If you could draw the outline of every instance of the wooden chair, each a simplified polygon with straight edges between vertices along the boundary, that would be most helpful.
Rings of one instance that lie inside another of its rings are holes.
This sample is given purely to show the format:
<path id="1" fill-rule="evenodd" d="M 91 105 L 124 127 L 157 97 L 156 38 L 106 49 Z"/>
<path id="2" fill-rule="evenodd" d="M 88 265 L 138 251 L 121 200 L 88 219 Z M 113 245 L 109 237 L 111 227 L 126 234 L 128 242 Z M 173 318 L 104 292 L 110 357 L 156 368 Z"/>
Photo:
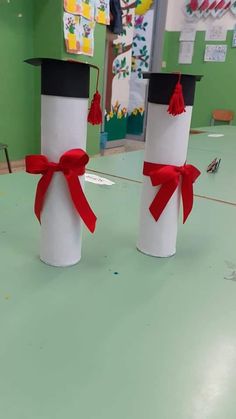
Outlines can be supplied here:
<path id="1" fill-rule="evenodd" d="M 9 173 L 12 173 L 11 165 L 8 153 L 8 146 L 5 144 L 0 143 L 0 151 L 3 150 L 5 154 L 6 159 L 8 167 Z"/>
<path id="2" fill-rule="evenodd" d="M 214 110 L 212 113 L 211 125 L 215 125 L 215 121 L 223 122 L 227 122 L 231 125 L 234 118 L 234 112 L 230 110 L 224 110 L 216 109 L 218 110 Z"/>

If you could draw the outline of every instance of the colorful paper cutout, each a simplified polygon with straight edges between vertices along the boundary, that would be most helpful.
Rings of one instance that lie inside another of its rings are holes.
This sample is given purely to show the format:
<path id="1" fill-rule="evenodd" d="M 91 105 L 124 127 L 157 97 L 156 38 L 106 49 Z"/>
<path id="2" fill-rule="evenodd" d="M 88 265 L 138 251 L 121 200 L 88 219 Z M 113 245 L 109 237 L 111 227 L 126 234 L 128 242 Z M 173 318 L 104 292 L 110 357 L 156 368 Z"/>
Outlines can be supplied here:
<path id="1" fill-rule="evenodd" d="M 94 52 L 94 31 L 95 23 L 87 20 L 85 18 L 81 17 L 81 22 L 80 29 L 81 27 L 80 38 L 80 53 L 86 55 L 93 56 Z"/>
<path id="2" fill-rule="evenodd" d="M 66 49 L 68 53 L 77 54 L 82 54 L 86 55 L 93 56 L 94 52 L 94 34 L 95 22 L 90 21 L 86 19 L 81 16 L 77 16 L 64 12 L 64 34 Z"/>
<path id="3" fill-rule="evenodd" d="M 64 0 L 64 8 L 67 13 L 71 13 L 75 15 L 79 15 L 89 20 L 94 20 L 95 6 L 94 0 Z"/>
<path id="4" fill-rule="evenodd" d="M 95 7 L 95 19 L 98 23 L 108 25 L 110 24 L 110 7 L 109 0 L 96 0 Z"/>

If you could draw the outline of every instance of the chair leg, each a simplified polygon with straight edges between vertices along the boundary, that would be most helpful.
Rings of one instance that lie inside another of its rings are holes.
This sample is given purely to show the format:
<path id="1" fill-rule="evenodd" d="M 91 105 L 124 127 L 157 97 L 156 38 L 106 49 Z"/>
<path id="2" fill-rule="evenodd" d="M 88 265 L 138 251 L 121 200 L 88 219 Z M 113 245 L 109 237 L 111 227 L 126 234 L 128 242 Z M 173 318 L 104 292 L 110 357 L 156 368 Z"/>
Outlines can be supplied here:
<path id="1" fill-rule="evenodd" d="M 8 167 L 9 173 L 12 173 L 11 165 L 9 157 L 7 148 L 5 148 L 4 151 L 5 151 L 5 155 Z"/>

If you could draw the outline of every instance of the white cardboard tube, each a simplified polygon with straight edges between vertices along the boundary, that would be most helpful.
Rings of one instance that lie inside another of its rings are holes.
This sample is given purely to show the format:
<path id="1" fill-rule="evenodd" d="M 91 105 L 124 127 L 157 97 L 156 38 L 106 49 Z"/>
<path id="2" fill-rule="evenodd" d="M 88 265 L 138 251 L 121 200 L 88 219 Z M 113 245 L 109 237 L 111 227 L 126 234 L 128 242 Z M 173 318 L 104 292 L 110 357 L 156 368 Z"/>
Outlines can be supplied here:
<path id="1" fill-rule="evenodd" d="M 174 117 L 168 114 L 166 105 L 148 103 L 148 115 L 146 141 L 144 160 L 151 163 L 176 165 L 181 167 L 186 161 L 192 112 L 192 106 L 186 106 L 186 112 L 181 115 Z M 150 213 L 149 208 L 160 187 L 153 187 L 149 177 L 144 175 L 141 199 L 140 222 L 137 248 L 142 252 L 149 255 L 159 257 L 167 257 L 176 254 L 176 246 L 180 201 L 180 186 L 175 192 L 157 222 Z"/>
<path id="2" fill-rule="evenodd" d="M 75 209 L 71 200 L 66 181 L 62 173 L 58 172 L 53 175 L 51 183 L 48 189 L 41 217 L 41 235 L 40 256 L 41 260 L 49 265 L 63 267 L 73 265 L 80 261 L 81 257 L 82 227 L 82 222 Z M 77 148 L 86 149 L 87 127 L 88 99 L 83 99 L 41 95 L 41 151 L 51 162 L 58 162 L 62 154 L 70 149 Z M 84 177 L 80 177 L 81 184 L 84 185 Z"/>

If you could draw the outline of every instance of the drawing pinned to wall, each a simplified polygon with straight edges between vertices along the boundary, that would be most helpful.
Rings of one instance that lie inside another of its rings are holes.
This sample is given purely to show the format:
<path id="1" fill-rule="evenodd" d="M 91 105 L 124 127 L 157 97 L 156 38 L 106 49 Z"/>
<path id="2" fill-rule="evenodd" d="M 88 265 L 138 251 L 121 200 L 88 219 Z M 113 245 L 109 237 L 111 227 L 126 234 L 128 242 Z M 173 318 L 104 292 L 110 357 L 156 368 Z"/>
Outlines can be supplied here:
<path id="1" fill-rule="evenodd" d="M 227 35 L 227 30 L 224 26 L 220 25 L 212 25 L 214 26 L 209 26 L 206 31 L 205 40 L 208 41 L 226 41 Z"/>
<path id="2" fill-rule="evenodd" d="M 85 18 L 81 17 L 81 26 L 80 24 L 81 32 L 81 44 L 80 53 L 86 55 L 93 56 L 94 52 L 94 31 L 95 23 L 91 21 L 86 20 Z"/>
<path id="3" fill-rule="evenodd" d="M 87 19 L 90 20 L 94 20 L 95 5 L 94 0 L 64 0 L 64 8 L 66 12 L 82 16 Z"/>
<path id="4" fill-rule="evenodd" d="M 75 54 L 79 51 L 80 51 L 80 47 L 79 38 L 80 38 L 79 31 L 80 16 L 76 16 L 66 13 L 64 13 L 64 35 L 66 48 L 67 52 Z"/>
<path id="5" fill-rule="evenodd" d="M 227 45 L 216 45 L 210 44 L 212 45 L 206 45 L 204 60 L 206 62 L 225 62 L 226 60 L 227 49 Z"/>
<path id="6" fill-rule="evenodd" d="M 180 34 L 180 41 L 195 41 L 196 37 L 196 27 L 188 24 L 184 26 Z"/>
<path id="7" fill-rule="evenodd" d="M 111 24 L 110 23 L 110 9 L 109 4 L 110 6 L 109 0 L 96 0 L 95 7 L 95 20 L 99 23 L 107 25 Z"/>
<path id="8" fill-rule="evenodd" d="M 193 55 L 194 51 L 194 42 L 190 41 L 186 41 L 188 42 L 180 42 L 179 56 L 178 61 L 179 64 L 192 64 Z"/>
<path id="9" fill-rule="evenodd" d="M 236 13 L 236 0 L 185 0 L 184 12 L 188 20 L 197 20 L 211 16 L 214 18 L 220 18 L 230 11 Z"/>
<path id="10" fill-rule="evenodd" d="M 68 53 L 78 54 L 82 54 L 90 56 L 93 56 L 94 52 L 94 32 L 95 22 L 86 19 L 80 16 L 76 16 L 68 13 L 64 13 L 64 34 L 66 49 Z"/>

